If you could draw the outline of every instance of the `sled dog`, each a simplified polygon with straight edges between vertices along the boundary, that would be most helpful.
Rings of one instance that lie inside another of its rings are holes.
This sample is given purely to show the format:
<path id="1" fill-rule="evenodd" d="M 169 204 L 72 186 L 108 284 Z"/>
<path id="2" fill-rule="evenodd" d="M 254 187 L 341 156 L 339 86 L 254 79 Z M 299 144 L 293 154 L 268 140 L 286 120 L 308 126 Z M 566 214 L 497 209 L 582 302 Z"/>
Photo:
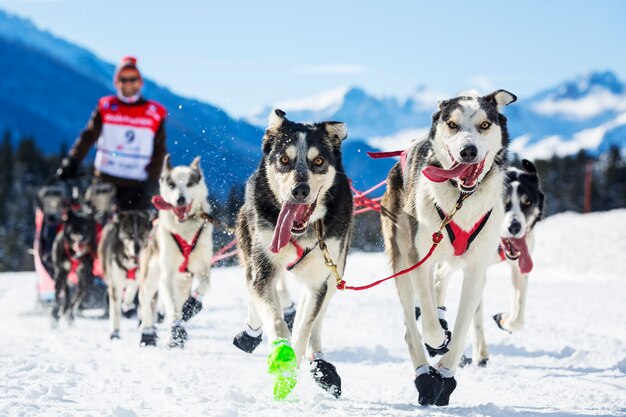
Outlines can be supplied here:
<path id="1" fill-rule="evenodd" d="M 112 220 L 103 228 L 102 235 L 98 248 L 98 257 L 102 266 L 103 278 L 107 285 L 109 300 L 110 339 L 119 339 L 120 315 L 123 311 L 131 311 L 134 307 L 134 299 L 137 292 L 136 271 L 139 265 L 139 255 L 142 248 L 146 245 L 149 233 L 152 225 L 149 212 L 145 210 L 120 211 L 114 215 Z"/>
<path id="2" fill-rule="evenodd" d="M 419 394 L 419 404 L 447 405 L 451 394 L 457 385 L 454 375 L 461 356 L 467 331 L 481 298 L 487 268 L 500 239 L 500 229 L 504 219 L 503 195 L 508 141 L 506 118 L 498 110 L 515 101 L 516 97 L 503 89 L 485 96 L 468 94 L 440 102 L 432 120 L 432 124 L 428 138 L 411 146 L 399 162 L 391 169 L 387 179 L 387 189 L 382 200 L 382 228 L 386 248 L 394 273 L 410 267 L 426 256 L 436 239 L 433 234 L 441 228 L 440 242 L 430 257 L 418 268 L 395 280 L 404 315 L 406 327 L 406 340 L 415 371 L 415 384 Z M 439 263 L 446 265 L 451 270 L 462 269 L 464 274 L 463 288 L 453 333 L 448 332 L 446 320 L 440 320 L 434 286 L 434 268 Z M 422 333 L 418 331 L 415 315 L 414 301 L 416 297 L 421 307 Z M 424 351 L 423 342 L 431 356 L 443 355 L 434 367 L 430 367 Z"/>
<path id="3" fill-rule="evenodd" d="M 202 307 L 201 299 L 208 290 L 209 284 L 211 261 L 213 254 L 212 236 L 213 228 L 208 201 L 208 190 L 200 164 L 200 157 L 196 157 L 189 166 L 179 166 L 172 168 L 169 154 L 165 158 L 160 181 L 160 195 L 154 197 L 153 202 L 159 211 L 158 221 L 152 230 L 146 246 L 140 256 L 140 289 L 139 293 L 141 326 L 142 330 L 141 345 L 156 345 L 156 297 L 158 292 L 159 302 L 164 305 L 167 323 L 171 324 L 171 335 L 168 347 L 183 347 L 187 338 L 187 333 L 182 323 L 200 311 Z M 192 282 L 195 277 L 199 283 L 192 292 Z"/>
<path id="4" fill-rule="evenodd" d="M 268 360 L 269 372 L 274 378 L 274 398 L 283 399 L 296 385 L 298 367 L 304 359 L 310 362 L 313 378 L 324 389 L 337 397 L 341 395 L 341 380 L 334 365 L 324 359 L 322 352 L 321 331 L 326 308 L 336 289 L 335 280 L 326 265 L 320 245 L 326 246 L 339 271 L 343 273 L 350 240 L 353 200 L 342 163 L 341 144 L 348 134 L 345 124 L 338 122 L 326 122 L 310 124 L 296 123 L 287 119 L 283 111 L 276 109 L 270 113 L 268 126 L 262 141 L 262 158 L 258 168 L 247 182 L 244 204 L 238 215 L 237 234 L 241 261 L 244 267 L 250 298 L 247 326 L 251 329 L 263 329 L 271 351 Z M 284 320 L 276 283 L 285 272 L 285 279 L 299 282 L 302 288 L 291 336 Z"/>

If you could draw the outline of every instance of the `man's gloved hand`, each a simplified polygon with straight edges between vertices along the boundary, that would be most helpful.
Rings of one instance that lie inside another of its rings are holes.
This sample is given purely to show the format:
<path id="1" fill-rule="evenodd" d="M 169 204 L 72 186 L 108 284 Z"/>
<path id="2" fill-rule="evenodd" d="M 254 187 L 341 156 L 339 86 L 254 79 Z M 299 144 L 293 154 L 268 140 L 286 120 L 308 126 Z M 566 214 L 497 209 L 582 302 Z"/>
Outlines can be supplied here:
<path id="1" fill-rule="evenodd" d="M 67 157 L 62 160 L 61 166 L 57 170 L 55 174 L 55 178 L 62 181 L 73 178 L 78 170 L 79 165 L 76 159 L 71 157 Z"/>

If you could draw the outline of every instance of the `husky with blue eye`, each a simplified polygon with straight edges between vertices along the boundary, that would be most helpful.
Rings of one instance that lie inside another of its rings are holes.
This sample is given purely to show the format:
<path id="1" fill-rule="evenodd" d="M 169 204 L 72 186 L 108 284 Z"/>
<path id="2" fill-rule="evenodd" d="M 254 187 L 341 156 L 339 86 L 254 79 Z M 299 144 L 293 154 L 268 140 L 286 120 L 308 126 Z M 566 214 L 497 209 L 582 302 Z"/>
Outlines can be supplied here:
<path id="1" fill-rule="evenodd" d="M 247 182 L 244 204 L 238 216 L 237 235 L 241 261 L 244 267 L 250 296 L 247 324 L 249 329 L 263 330 L 266 339 L 270 344 L 271 352 L 268 359 L 269 371 L 274 378 L 274 396 L 278 399 L 285 398 L 296 384 L 298 368 L 303 360 L 309 361 L 313 378 L 325 390 L 337 397 L 341 395 L 341 380 L 334 365 L 324 359 L 322 352 L 321 333 L 323 320 L 328 303 L 336 291 L 335 280 L 326 265 L 319 242 L 324 242 L 339 271 L 343 273 L 350 240 L 353 201 L 348 181 L 342 164 L 341 145 L 348 135 L 345 124 L 338 122 L 306 124 L 289 121 L 283 111 L 277 109 L 271 112 L 267 129 L 263 138 L 261 163 Z M 291 335 L 284 319 L 277 284 L 283 275 L 286 280 L 294 280 L 303 285 Z M 235 344 L 243 342 L 235 338 Z"/>
<path id="2" fill-rule="evenodd" d="M 517 99 L 514 95 L 504 90 L 500 90 L 482 97 L 472 93 L 440 102 L 439 107 L 432 119 L 432 124 L 428 138 L 415 144 L 405 152 L 403 158 L 391 170 L 387 179 L 387 189 L 382 200 L 382 227 L 386 249 L 395 273 L 410 267 L 426 256 L 436 239 L 433 235 L 453 212 L 453 218 L 442 231 L 441 240 L 429 259 L 418 268 L 395 280 L 405 319 L 406 329 L 405 337 L 416 374 L 415 384 L 419 394 L 419 403 L 423 405 L 447 405 L 456 385 L 455 374 L 470 324 L 481 299 L 486 270 L 499 243 L 501 226 L 504 219 L 503 195 L 508 141 L 507 119 L 499 110 Z M 445 307 L 437 304 L 434 286 L 434 270 L 438 264 L 444 264 L 450 271 L 462 269 L 464 273 L 463 289 L 453 332 L 449 331 L 443 315 Z M 421 307 L 422 333 L 418 331 L 415 316 L 415 298 Z M 430 356 L 443 355 L 434 366 L 430 366 L 424 350 L 424 343 Z"/>

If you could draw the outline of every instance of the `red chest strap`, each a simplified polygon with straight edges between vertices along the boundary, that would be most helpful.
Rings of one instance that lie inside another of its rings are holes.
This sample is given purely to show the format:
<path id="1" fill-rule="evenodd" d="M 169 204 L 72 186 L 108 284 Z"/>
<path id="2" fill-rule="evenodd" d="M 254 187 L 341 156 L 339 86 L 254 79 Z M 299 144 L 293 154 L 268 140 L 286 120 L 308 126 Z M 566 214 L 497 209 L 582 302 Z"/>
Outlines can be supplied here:
<path id="1" fill-rule="evenodd" d="M 310 248 L 305 249 L 300 246 L 295 239 L 291 239 L 290 241 L 296 250 L 296 258 L 293 262 L 289 263 L 286 267 L 287 270 L 290 271 L 297 265 L 301 262 L 304 257 L 305 257 L 314 249 L 317 244 Z"/>
<path id="2" fill-rule="evenodd" d="M 451 243 L 454 249 L 454 256 L 459 256 L 464 254 L 469 248 L 472 242 L 478 235 L 489 219 L 492 210 L 489 210 L 468 232 L 460 228 L 456 223 L 452 221 L 445 226 Z M 436 207 L 438 213 L 442 221 L 445 217 L 445 215 L 439 207 Z"/>
<path id="3" fill-rule="evenodd" d="M 189 272 L 188 269 L 189 257 L 192 252 L 193 251 L 204 228 L 204 223 L 198 230 L 194 236 L 191 242 L 188 242 L 179 235 L 174 233 L 170 233 L 177 245 L 183 257 L 183 261 L 177 270 L 182 273 Z"/>

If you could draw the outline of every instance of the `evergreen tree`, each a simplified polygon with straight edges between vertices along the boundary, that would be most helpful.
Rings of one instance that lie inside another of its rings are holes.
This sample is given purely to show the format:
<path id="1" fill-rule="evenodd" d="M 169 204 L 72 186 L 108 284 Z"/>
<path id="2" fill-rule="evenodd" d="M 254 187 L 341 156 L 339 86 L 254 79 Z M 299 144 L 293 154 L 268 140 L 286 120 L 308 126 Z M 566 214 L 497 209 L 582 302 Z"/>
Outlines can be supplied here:
<path id="1" fill-rule="evenodd" d="M 12 184 L 13 164 L 13 147 L 11 139 L 11 133 L 7 130 L 3 137 L 2 143 L 0 146 L 0 166 L 2 169 L 3 174 L 0 178 L 0 223 L 4 223 L 6 220 L 6 202 L 8 198 L 8 193 Z"/>

